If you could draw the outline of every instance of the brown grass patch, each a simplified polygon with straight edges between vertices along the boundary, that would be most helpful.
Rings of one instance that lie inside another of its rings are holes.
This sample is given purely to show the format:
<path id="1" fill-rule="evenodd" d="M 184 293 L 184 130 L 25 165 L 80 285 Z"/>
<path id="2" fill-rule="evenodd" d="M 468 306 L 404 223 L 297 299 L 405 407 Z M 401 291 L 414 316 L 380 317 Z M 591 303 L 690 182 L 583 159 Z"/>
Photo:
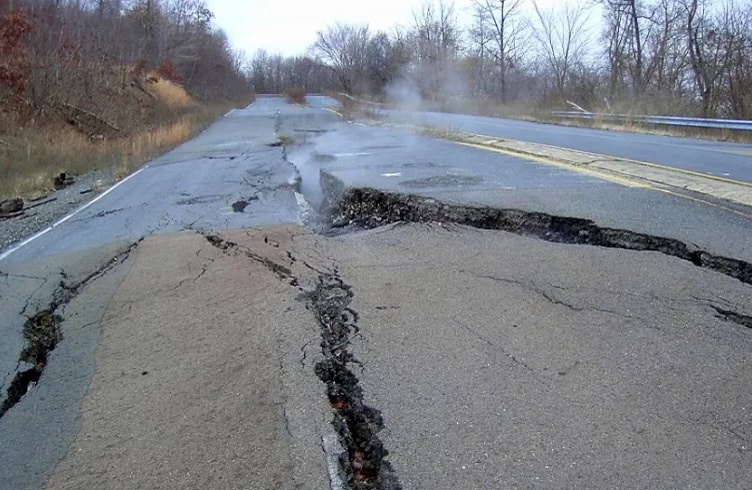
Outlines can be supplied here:
<path id="1" fill-rule="evenodd" d="M 286 91 L 286 98 L 288 103 L 293 104 L 306 105 L 307 103 L 305 95 L 305 90 L 301 88 L 291 88 Z"/>
<path id="2" fill-rule="evenodd" d="M 171 108 L 187 108 L 195 105 L 195 102 L 181 85 L 172 82 L 159 77 L 153 77 L 151 80 L 157 79 L 149 83 L 149 88 L 160 101 Z"/>
<path id="3" fill-rule="evenodd" d="M 29 127 L 21 129 L 14 136 L 1 136 L 0 151 L 0 199 L 18 196 L 28 198 L 39 196 L 53 189 L 53 178 L 62 172 L 74 175 L 81 175 L 94 170 L 105 168 L 113 169 L 115 177 L 121 178 L 147 161 L 188 140 L 227 111 L 227 105 L 207 107 L 196 107 L 180 119 L 152 128 L 143 128 L 126 137 L 109 139 L 93 139 L 68 126 Z"/>

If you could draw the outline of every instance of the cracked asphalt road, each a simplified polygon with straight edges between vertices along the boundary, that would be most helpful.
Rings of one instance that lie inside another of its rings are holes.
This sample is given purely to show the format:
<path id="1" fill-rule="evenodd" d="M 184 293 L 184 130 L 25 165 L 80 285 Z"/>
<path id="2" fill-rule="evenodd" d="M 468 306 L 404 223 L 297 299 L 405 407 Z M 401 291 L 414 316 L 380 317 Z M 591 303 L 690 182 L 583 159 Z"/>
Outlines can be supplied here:
<path id="1" fill-rule="evenodd" d="M 369 402 L 381 410 L 387 426 L 381 437 L 405 488 L 746 488 L 750 478 L 752 430 L 750 380 L 752 341 L 749 328 L 719 318 L 711 305 L 730 304 L 748 311 L 751 287 L 660 254 L 552 244 L 507 233 L 428 224 L 413 224 L 348 235 L 334 243 L 341 273 L 355 291 L 352 307 L 359 312 L 362 334 L 353 344 L 353 353 L 364 364 L 359 374 Z"/>
<path id="2" fill-rule="evenodd" d="M 326 110 L 327 98 L 312 98 L 313 108 L 288 107 L 280 98 L 259 98 L 250 108 L 232 112 L 193 141 L 161 157 L 101 199 L 0 262 L 0 326 L 0 372 L 4 393 L 15 373 L 27 368 L 17 361 L 26 344 L 24 319 L 60 302 L 62 340 L 49 355 L 42 377 L 0 420 L 0 487 L 5 488 L 579 488 L 746 488 L 752 477 L 752 334 L 751 285 L 662 253 L 547 242 L 533 237 L 442 222 L 394 223 L 367 231 L 350 226 L 328 235 L 316 234 L 333 218 L 312 209 L 337 189 L 367 186 L 449 201 L 590 219 L 597 225 L 680 240 L 687 248 L 751 262 L 749 211 L 728 208 L 417 135 L 347 123 Z M 293 144 L 274 147 L 282 135 Z M 74 297 L 60 296 L 76 284 Z"/>

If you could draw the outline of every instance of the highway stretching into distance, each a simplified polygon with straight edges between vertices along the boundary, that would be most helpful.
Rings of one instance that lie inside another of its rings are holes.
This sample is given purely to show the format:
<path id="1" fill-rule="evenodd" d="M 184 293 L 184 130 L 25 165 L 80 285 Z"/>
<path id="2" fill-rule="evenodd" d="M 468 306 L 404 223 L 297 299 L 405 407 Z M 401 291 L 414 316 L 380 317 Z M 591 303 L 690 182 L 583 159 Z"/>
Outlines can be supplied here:
<path id="1" fill-rule="evenodd" d="M 247 108 L 234 110 L 192 140 L 150 162 L 93 201 L 31 238 L 0 252 L 0 402 L 25 380 L 20 395 L 0 418 L 0 488 L 748 488 L 752 468 L 752 206 L 752 145 L 558 126 L 478 116 L 385 110 L 379 120 L 345 120 L 333 98 L 309 95 L 307 107 L 290 105 L 281 97 L 260 97 Z M 53 328 L 56 342 L 46 342 L 43 361 L 29 359 L 31 333 Z M 602 171 L 579 162 L 583 156 L 629 166 L 629 172 Z M 606 246 L 592 246 L 591 235 L 614 237 Z M 524 146 L 524 152 L 497 149 L 498 141 Z M 440 209 L 442 219 L 432 219 L 427 209 Z"/>
<path id="2" fill-rule="evenodd" d="M 749 163 L 752 156 L 752 145 L 727 143 L 666 136 L 553 125 L 487 117 L 425 112 L 425 113 L 407 113 L 407 119 L 425 124 L 517 140 L 533 142 L 664 165 L 752 183 L 752 168 Z M 400 112 L 389 113 L 399 120 Z"/>

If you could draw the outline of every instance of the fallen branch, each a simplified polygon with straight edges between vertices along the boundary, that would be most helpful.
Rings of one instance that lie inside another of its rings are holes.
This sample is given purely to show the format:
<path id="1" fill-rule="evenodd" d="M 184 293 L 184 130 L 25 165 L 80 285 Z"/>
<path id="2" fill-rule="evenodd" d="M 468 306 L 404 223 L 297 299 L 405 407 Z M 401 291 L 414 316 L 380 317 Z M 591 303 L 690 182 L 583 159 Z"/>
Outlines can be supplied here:
<path id="1" fill-rule="evenodd" d="M 13 218 L 19 217 L 25 214 L 25 210 L 15 212 L 6 214 L 0 214 L 0 220 L 12 219 Z"/>
<path id="2" fill-rule="evenodd" d="M 583 113 L 590 114 L 591 112 L 585 109 L 579 105 L 571 101 L 568 101 L 567 99 L 566 103 L 574 108 L 579 111 Z"/>
<path id="3" fill-rule="evenodd" d="M 57 200 L 59 198 L 55 197 L 42 201 L 36 202 L 33 204 L 28 206 L 27 205 L 25 209 L 31 209 Z"/>

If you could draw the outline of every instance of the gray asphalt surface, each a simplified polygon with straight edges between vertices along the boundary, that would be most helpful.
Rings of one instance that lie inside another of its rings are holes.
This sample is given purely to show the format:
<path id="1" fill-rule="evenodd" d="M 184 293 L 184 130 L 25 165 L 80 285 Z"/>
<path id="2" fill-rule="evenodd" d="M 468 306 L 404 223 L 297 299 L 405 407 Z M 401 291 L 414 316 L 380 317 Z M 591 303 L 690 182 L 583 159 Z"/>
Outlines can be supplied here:
<path id="1" fill-rule="evenodd" d="M 752 183 L 752 145 L 706 141 L 696 139 L 640 134 L 562 126 L 488 117 L 426 112 L 388 111 L 389 117 L 396 121 L 407 121 L 510 139 L 540 143 L 665 165 Z"/>
<path id="2" fill-rule="evenodd" d="M 353 309 L 359 313 L 361 333 L 353 342 L 351 351 L 362 365 L 352 367 L 364 387 L 368 403 L 382 411 L 386 426 L 381 436 L 405 489 L 571 489 L 640 488 L 747 489 L 752 477 L 752 369 L 752 337 L 750 329 L 718 318 L 712 306 L 725 304 L 749 313 L 752 288 L 729 278 L 659 254 L 555 244 L 499 232 L 436 225 L 412 224 L 348 235 L 333 243 L 330 254 L 337 257 L 339 270 L 354 290 Z"/>
<path id="3" fill-rule="evenodd" d="M 294 194 L 295 169 L 283 159 L 282 148 L 265 146 L 277 142 L 274 127 L 274 115 L 278 105 L 269 105 L 263 98 L 252 109 L 236 110 L 193 140 L 153 161 L 132 178 L 120 185 L 103 199 L 10 256 L 5 262 L 18 262 L 45 255 L 50 255 L 106 243 L 116 239 L 135 238 L 151 234 L 193 229 L 210 230 L 256 226 L 264 224 L 297 222 L 299 210 Z M 241 211 L 233 211 L 233 203 L 247 203 Z"/>
<path id="4" fill-rule="evenodd" d="M 737 488 L 750 477 L 750 330 L 718 317 L 713 305 L 749 315 L 750 286 L 662 255 L 550 244 L 500 233 L 419 225 L 358 234 L 293 248 L 297 268 L 320 263 L 340 271 L 353 287 L 364 335 L 353 348 L 364 369 L 359 370 L 368 403 L 384 411 L 387 427 L 383 438 L 406 488 L 531 488 L 670 487 Z M 249 109 L 235 110 L 192 141 L 162 156 L 91 205 L 0 261 L 0 339 L 0 377 L 2 394 L 18 370 L 24 319 L 45 307 L 61 291 L 60 282 L 71 283 L 102 268 L 124 246 L 144 236 L 194 230 L 206 233 L 312 220 L 310 205 L 322 201 L 319 174 L 324 171 L 348 186 L 367 186 L 433 197 L 452 202 L 511 208 L 592 219 L 599 225 L 674 238 L 713 253 L 752 262 L 752 213 L 735 211 L 650 189 L 608 182 L 585 174 L 421 136 L 346 122 L 323 108 L 334 102 L 324 97 L 310 97 L 311 108 L 291 107 L 280 98 L 259 98 Z M 93 361 L 108 291 L 92 295 L 97 307 L 71 305 L 71 312 L 84 311 L 85 325 L 66 323 L 62 343 L 37 387 L 0 421 L 0 449 L 15 456 L 0 458 L 0 483 L 9 467 L 19 479 L 25 475 L 13 461 L 35 461 L 32 489 L 49 474 L 78 431 L 80 402 L 93 375 Z M 158 287 L 179 289 L 202 276 L 198 265 Z M 308 336 L 285 340 L 289 352 L 299 353 L 319 341 Z M 265 240 L 260 249 L 284 257 L 285 248 Z M 282 372 L 290 363 L 312 367 L 290 355 L 279 361 Z M 212 263 L 197 251 L 188 254 L 207 270 Z M 28 414 L 47 414 L 50 425 L 29 421 Z M 15 449 L 26 436 L 35 445 L 25 452 Z M 707 143 L 706 154 L 718 155 L 722 144 Z M 234 269 L 238 289 L 248 277 Z M 59 415 L 53 408 L 58 396 L 65 408 Z M 214 288 L 221 286 L 221 271 L 215 271 Z M 185 303 L 207 315 L 204 304 Z M 144 277 L 157 268 L 141 265 Z M 218 292 L 211 307 L 222 309 Z M 281 137 L 291 144 L 285 149 L 277 145 Z M 618 139 L 636 136 L 605 133 Z M 204 301 L 199 287 L 192 294 Z M 135 284 L 128 292 L 139 298 Z"/>
<path id="5" fill-rule="evenodd" d="M 451 202 L 481 205 L 592 219 L 599 225 L 678 239 L 716 254 L 752 261 L 752 213 L 741 214 L 693 200 L 640 187 L 630 187 L 560 168 L 422 136 L 356 124 L 339 127 L 337 131 L 310 135 L 305 145 L 289 150 L 289 158 L 300 170 L 303 180 L 303 190 L 311 201 L 321 200 L 316 179 L 320 170 L 331 174 L 350 187 L 368 186 L 393 191 L 424 195 Z"/>

